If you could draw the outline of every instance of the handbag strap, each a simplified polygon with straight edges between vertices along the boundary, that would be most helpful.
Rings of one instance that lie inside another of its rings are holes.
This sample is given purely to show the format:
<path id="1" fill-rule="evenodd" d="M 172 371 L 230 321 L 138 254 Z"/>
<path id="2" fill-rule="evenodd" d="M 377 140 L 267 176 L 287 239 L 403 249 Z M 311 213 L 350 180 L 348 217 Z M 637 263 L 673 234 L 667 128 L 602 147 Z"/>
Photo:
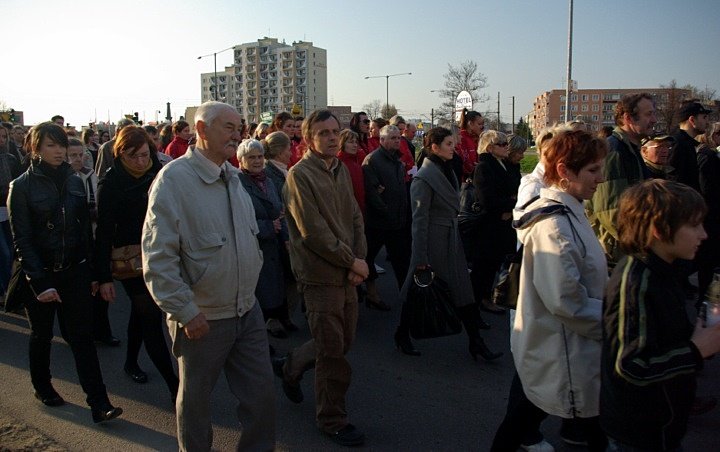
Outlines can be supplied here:
<path id="1" fill-rule="evenodd" d="M 427 269 L 421 270 L 415 270 L 413 277 L 414 282 L 417 286 L 422 288 L 429 287 L 432 283 L 435 277 L 435 273 L 428 264 Z M 421 282 L 419 278 L 422 274 L 426 274 L 429 273 L 430 277 L 429 281 L 426 283 Z"/>

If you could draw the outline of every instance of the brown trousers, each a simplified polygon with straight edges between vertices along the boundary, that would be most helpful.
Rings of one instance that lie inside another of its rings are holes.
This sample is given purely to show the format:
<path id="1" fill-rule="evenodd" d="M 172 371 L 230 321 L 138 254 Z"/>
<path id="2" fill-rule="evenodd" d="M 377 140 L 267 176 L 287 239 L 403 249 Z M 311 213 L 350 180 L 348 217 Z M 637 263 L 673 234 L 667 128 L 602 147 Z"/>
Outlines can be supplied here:
<path id="1" fill-rule="evenodd" d="M 358 315 L 358 308 L 356 288 L 349 284 L 343 286 L 328 286 L 306 285 L 301 287 L 306 307 L 306 314 L 313 338 L 293 351 L 290 355 L 285 368 L 285 374 L 291 382 L 298 382 L 306 370 L 315 367 L 316 421 L 318 427 L 325 432 L 334 433 L 348 424 L 345 397 L 350 384 L 352 371 L 349 363 L 345 357 L 355 337 Z"/>

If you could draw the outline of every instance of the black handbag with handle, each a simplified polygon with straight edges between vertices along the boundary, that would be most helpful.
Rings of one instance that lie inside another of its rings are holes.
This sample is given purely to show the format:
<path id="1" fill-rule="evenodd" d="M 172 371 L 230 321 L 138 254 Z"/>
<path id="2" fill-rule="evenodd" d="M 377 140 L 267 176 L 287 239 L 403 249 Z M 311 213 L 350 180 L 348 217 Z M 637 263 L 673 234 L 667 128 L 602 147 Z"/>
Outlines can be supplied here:
<path id="1" fill-rule="evenodd" d="M 416 339 L 432 338 L 458 334 L 462 331 L 462 325 L 455 313 L 451 292 L 446 282 L 436 276 L 429 267 L 425 270 L 416 270 L 413 276 L 413 282 L 408 290 L 406 302 L 410 311 L 410 335 Z"/>

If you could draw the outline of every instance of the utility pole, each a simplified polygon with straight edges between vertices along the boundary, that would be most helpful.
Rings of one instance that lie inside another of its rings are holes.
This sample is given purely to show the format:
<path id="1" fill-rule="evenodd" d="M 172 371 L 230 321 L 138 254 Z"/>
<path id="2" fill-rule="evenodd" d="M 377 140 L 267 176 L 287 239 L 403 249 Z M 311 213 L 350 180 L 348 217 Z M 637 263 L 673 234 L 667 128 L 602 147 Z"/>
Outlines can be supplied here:
<path id="1" fill-rule="evenodd" d="M 571 117 L 570 112 L 570 100 L 572 89 L 572 46 L 573 24 L 573 0 L 569 0 L 569 14 L 568 37 L 567 73 L 567 77 L 565 109 L 565 122 L 569 121 Z"/>
<path id="2" fill-rule="evenodd" d="M 498 92 L 497 95 L 497 121 L 496 130 L 499 131 L 500 131 L 501 126 L 500 123 L 500 92 Z"/>
<path id="3" fill-rule="evenodd" d="M 514 135 L 515 129 L 515 96 L 512 96 L 512 132 Z"/>

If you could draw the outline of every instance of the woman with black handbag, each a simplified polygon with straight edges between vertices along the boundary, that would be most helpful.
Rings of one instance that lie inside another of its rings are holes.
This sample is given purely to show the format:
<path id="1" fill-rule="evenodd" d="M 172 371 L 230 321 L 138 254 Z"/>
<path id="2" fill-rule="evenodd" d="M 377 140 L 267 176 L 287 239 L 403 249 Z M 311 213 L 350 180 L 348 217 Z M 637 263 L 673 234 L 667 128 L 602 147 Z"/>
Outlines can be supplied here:
<path id="1" fill-rule="evenodd" d="M 457 216 L 460 209 L 458 182 L 451 164 L 454 152 L 454 144 L 452 133 L 447 129 L 439 127 L 430 130 L 426 136 L 428 155 L 420 169 L 413 179 L 410 190 L 412 213 L 412 252 L 410 268 L 419 271 L 432 268 L 436 276 L 445 282 L 448 286 L 456 312 L 465 327 L 469 340 L 469 351 L 474 360 L 479 354 L 488 361 L 500 357 L 503 353 L 495 353 L 488 349 L 479 333 L 480 328 L 490 328 L 481 318 L 476 308 L 461 241 L 459 236 Z M 406 300 L 402 308 L 400 324 L 395 334 L 395 344 L 404 354 L 419 355 L 410 339 L 411 300 L 407 299 L 410 288 L 415 283 L 413 272 L 409 272 L 401 291 L 401 298 Z"/>
<path id="2" fill-rule="evenodd" d="M 57 313 L 62 335 L 72 350 L 78 375 L 95 423 L 106 421 L 118 417 L 123 410 L 111 404 L 104 384 L 92 334 L 92 296 L 98 283 L 91 281 L 91 260 L 92 236 L 88 207 L 82 181 L 65 160 L 69 139 L 62 127 L 47 121 L 32 128 L 28 141 L 31 158 L 29 169 L 11 183 L 8 199 L 9 215 L 15 248 L 33 295 L 25 306 L 31 330 L 29 350 L 30 373 L 36 397 L 46 406 L 60 406 L 65 402 L 51 384 L 50 359 L 54 320 Z"/>
<path id="3" fill-rule="evenodd" d="M 126 274 L 121 276 L 113 267 L 112 256 L 124 254 L 129 258 L 139 258 L 142 227 L 146 212 L 150 185 L 161 168 L 152 138 L 141 128 L 132 126 L 122 128 L 114 146 L 114 163 L 100 182 L 97 194 L 98 214 L 96 233 L 97 272 L 100 294 L 105 301 L 112 302 L 116 297 L 113 276 L 122 278 L 121 283 L 131 302 L 131 310 L 128 328 L 127 350 L 124 371 L 137 383 L 147 383 L 147 374 L 138 366 L 137 359 L 143 341 L 150 358 L 164 379 L 174 400 L 176 396 L 179 382 L 174 369 L 163 331 L 163 316 L 147 289 L 142 276 L 142 269 L 137 265 L 131 265 Z M 115 260 L 116 267 L 124 262 Z"/>

